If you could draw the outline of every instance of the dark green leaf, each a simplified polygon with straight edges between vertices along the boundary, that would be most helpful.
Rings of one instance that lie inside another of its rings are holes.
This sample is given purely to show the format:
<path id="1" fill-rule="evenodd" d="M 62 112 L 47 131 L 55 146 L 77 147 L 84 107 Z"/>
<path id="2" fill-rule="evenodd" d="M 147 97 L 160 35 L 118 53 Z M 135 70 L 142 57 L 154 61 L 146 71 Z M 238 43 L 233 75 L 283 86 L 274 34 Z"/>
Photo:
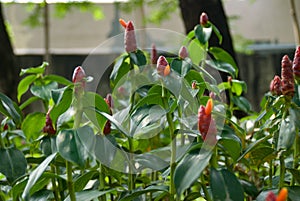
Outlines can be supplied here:
<path id="1" fill-rule="evenodd" d="M 53 200 L 54 198 L 53 191 L 45 189 L 43 189 L 35 193 L 31 196 L 30 201 L 34 201 L 49 200 Z"/>
<path id="2" fill-rule="evenodd" d="M 82 191 L 86 185 L 94 176 L 95 175 L 99 173 L 98 171 L 90 171 L 80 175 L 80 177 L 79 177 L 74 181 L 74 185 L 75 191 L 76 192 Z"/>
<path id="3" fill-rule="evenodd" d="M 122 56 L 118 58 L 114 65 L 112 72 L 110 76 L 110 80 L 111 80 L 112 87 L 116 86 L 119 80 L 126 74 L 130 71 L 131 67 L 128 57 L 130 55 L 122 55 Z"/>
<path id="4" fill-rule="evenodd" d="M 44 100 L 45 101 L 49 101 L 51 98 L 51 91 L 55 89 L 57 89 L 58 85 L 57 82 L 51 82 L 45 85 L 32 85 L 30 89 L 30 90 L 33 95 L 38 97 Z"/>
<path id="5" fill-rule="evenodd" d="M 219 71 L 221 71 L 229 74 L 233 77 L 235 77 L 235 72 L 236 74 L 234 67 L 230 64 L 222 61 L 206 60 L 205 59 L 205 63 L 211 67 Z"/>
<path id="6" fill-rule="evenodd" d="M 186 196 L 185 197 L 183 201 L 192 201 L 197 200 L 197 198 L 201 197 L 201 194 L 198 192 L 193 192 L 191 193 L 190 193 Z"/>
<path id="7" fill-rule="evenodd" d="M 24 93 L 26 93 L 29 88 L 30 85 L 36 80 L 37 76 L 35 75 L 30 75 L 24 78 L 19 82 L 17 92 L 18 90 L 18 94 L 17 97 L 19 103 L 21 99 L 21 98 Z"/>
<path id="8" fill-rule="evenodd" d="M 5 115 L 14 120 L 14 121 L 18 126 L 21 122 L 22 116 L 19 111 L 19 108 L 15 108 L 17 107 L 11 99 L 5 95 L 1 93 L 0 94 L 0 101 L 1 99 L 0 108 L 0 112 Z"/>
<path id="9" fill-rule="evenodd" d="M 4 175 L 5 175 L 9 183 L 10 182 L 11 183 L 21 176 L 23 176 L 24 175 L 26 170 L 27 164 L 24 154 L 19 150 L 15 148 L 8 148 L 6 149 L 0 149 L 0 156 L 1 160 L 0 167 L 0 172 Z"/>
<path id="10" fill-rule="evenodd" d="M 56 91 L 52 90 L 52 96 L 55 103 L 55 104 L 50 113 L 50 116 L 53 122 L 55 124 L 59 116 L 65 112 L 70 106 L 72 102 L 73 94 L 73 90 L 69 87 L 65 87 L 67 88 L 63 88 L 63 90 Z"/>
<path id="11" fill-rule="evenodd" d="M 243 93 L 241 92 L 247 92 L 247 86 L 245 82 L 244 81 L 240 81 L 235 79 L 232 79 L 232 89 L 231 87 L 232 92 L 236 94 L 238 96 L 239 96 Z"/>
<path id="12" fill-rule="evenodd" d="M 56 156 L 56 153 L 53 153 L 53 154 L 47 157 L 36 169 L 32 171 L 30 175 L 26 186 L 24 191 L 22 195 L 23 199 L 28 200 L 29 196 L 29 192 L 30 190 L 35 184 L 43 173 L 44 173 L 48 166 L 51 162 Z"/>
<path id="13" fill-rule="evenodd" d="M 121 198 L 119 201 L 131 201 L 135 199 L 137 197 L 143 194 L 145 194 L 151 192 L 163 191 L 166 192 L 168 191 L 168 187 L 166 186 L 150 186 L 144 189 L 139 190 L 141 189 L 139 189 L 132 193 Z"/>
<path id="14" fill-rule="evenodd" d="M 144 66 L 144 64 L 145 66 L 147 62 L 145 54 L 143 53 L 144 52 L 138 49 L 137 51 L 129 53 L 131 59 L 134 63 L 135 64 L 140 67 Z"/>
<path id="15" fill-rule="evenodd" d="M 223 147 L 226 152 L 227 153 L 231 156 L 234 161 L 236 161 L 239 157 L 241 153 L 241 143 L 239 139 L 240 138 L 223 137 L 217 142 Z"/>
<path id="16" fill-rule="evenodd" d="M 201 151 L 197 153 L 196 152 L 190 153 L 189 153 L 180 161 L 175 170 L 174 178 L 175 188 L 176 186 L 177 195 L 180 195 L 181 193 L 192 185 L 196 179 L 198 179 L 202 172 L 206 167 L 209 163 L 210 157 L 211 159 L 212 152 L 208 150 L 201 149 Z"/>
<path id="17" fill-rule="evenodd" d="M 241 110 L 247 113 L 251 111 L 251 106 L 249 102 L 245 97 L 241 96 L 237 97 L 238 96 L 233 96 L 232 99 L 233 103 Z"/>
<path id="18" fill-rule="evenodd" d="M 161 170 L 167 167 L 169 164 L 164 160 L 158 156 L 151 153 L 144 153 L 146 154 L 141 154 L 136 157 L 136 161 L 140 163 L 143 167 L 144 168 L 150 168 L 155 171 Z"/>
<path id="19" fill-rule="evenodd" d="M 199 40 L 202 45 L 205 45 L 208 41 L 210 37 L 212 32 L 212 28 L 211 26 L 207 28 L 200 25 L 196 25 L 194 29 L 195 33 L 195 37 Z"/>
<path id="20" fill-rule="evenodd" d="M 109 193 L 113 191 L 115 191 L 115 189 L 109 189 L 111 190 L 102 191 L 94 190 L 90 190 L 78 192 L 76 192 L 76 201 L 83 201 L 92 200 L 96 199 L 101 196 Z M 69 196 L 63 201 L 70 201 L 70 197 Z"/>
<path id="21" fill-rule="evenodd" d="M 300 170 L 295 169 L 291 169 L 287 168 L 288 171 L 290 171 L 297 182 L 300 183 Z"/>
<path id="22" fill-rule="evenodd" d="M 254 184 L 249 182 L 250 181 L 240 180 L 239 180 L 245 192 L 246 193 L 252 197 L 256 197 L 259 193 L 258 189 L 257 188 Z"/>
<path id="23" fill-rule="evenodd" d="M 234 201 L 243 201 L 244 199 L 244 192 L 242 187 L 240 183 L 234 174 L 225 169 L 223 169 L 219 171 L 213 168 L 212 167 L 210 174 L 210 179 L 211 183 L 210 184 L 213 197 L 214 200 L 223 201 L 231 200 Z"/>
<path id="24" fill-rule="evenodd" d="M 233 69 L 233 78 L 236 78 L 238 74 L 238 68 L 236 63 L 231 55 L 223 49 L 218 47 L 210 47 L 209 49 L 209 53 L 211 53 L 217 61 L 225 62 L 226 63 L 230 64 L 230 65 Z"/>
<path id="25" fill-rule="evenodd" d="M 295 138 L 296 134 L 296 130 L 294 121 L 292 119 L 291 121 L 291 116 L 288 116 L 288 117 L 282 120 L 281 122 L 279 134 L 277 148 L 277 150 L 284 149 L 288 149 L 293 145 Z"/>
<path id="26" fill-rule="evenodd" d="M 300 186 L 289 186 L 288 188 L 287 186 L 288 192 L 288 196 L 289 200 L 294 201 L 300 201 L 300 196 L 299 198 L 300 192 Z"/>
<path id="27" fill-rule="evenodd" d="M 24 75 L 25 74 L 43 74 L 45 70 L 46 66 L 50 65 L 46 62 L 42 62 L 44 63 L 40 66 L 36 67 L 32 67 L 25 69 L 21 69 L 20 76 Z"/>
<path id="28" fill-rule="evenodd" d="M 171 62 L 170 66 L 173 70 L 177 72 L 180 76 L 185 77 L 185 76 L 189 71 L 192 67 L 192 65 L 188 62 L 184 60 L 179 59 L 175 59 Z"/>
<path id="29" fill-rule="evenodd" d="M 211 23 L 210 23 L 212 27 L 214 33 L 215 33 L 219 40 L 219 44 L 221 45 L 223 40 L 223 38 L 220 32 L 216 26 Z"/>

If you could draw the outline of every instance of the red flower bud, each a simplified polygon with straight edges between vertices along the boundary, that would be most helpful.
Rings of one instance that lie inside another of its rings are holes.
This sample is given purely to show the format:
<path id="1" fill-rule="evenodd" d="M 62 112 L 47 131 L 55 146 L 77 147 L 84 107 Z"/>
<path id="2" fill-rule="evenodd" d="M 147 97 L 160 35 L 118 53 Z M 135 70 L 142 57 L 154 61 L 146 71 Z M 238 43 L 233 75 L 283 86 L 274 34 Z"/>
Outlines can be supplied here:
<path id="1" fill-rule="evenodd" d="M 270 191 L 267 196 L 266 199 L 266 201 L 276 201 L 276 195 L 271 191 Z"/>
<path id="2" fill-rule="evenodd" d="M 294 58 L 293 61 L 293 72 L 295 80 L 299 83 L 300 81 L 300 46 L 298 46 L 295 52 Z"/>
<path id="3" fill-rule="evenodd" d="M 113 103 L 112 96 L 111 94 L 107 94 L 106 98 L 104 98 L 104 99 L 108 106 L 110 110 L 110 116 L 112 113 L 111 108 L 113 107 Z M 110 134 L 111 130 L 111 123 L 108 119 L 105 125 L 103 130 L 103 134 L 106 135 Z"/>
<path id="4" fill-rule="evenodd" d="M 278 96 L 282 94 L 281 89 L 281 81 L 280 77 L 276 75 L 272 81 L 271 80 L 270 87 L 270 91 L 273 95 L 277 95 Z"/>
<path id="5" fill-rule="evenodd" d="M 126 30 L 127 24 L 124 20 L 120 18 L 119 21 L 119 22 Z"/>
<path id="6" fill-rule="evenodd" d="M 204 12 L 203 12 L 200 17 L 200 24 L 205 27 L 208 23 L 209 20 L 207 14 Z"/>
<path id="7" fill-rule="evenodd" d="M 124 40 L 125 48 L 126 52 L 133 52 L 137 50 L 136 38 L 135 37 L 134 26 L 132 21 L 129 21 L 126 27 L 125 31 Z"/>
<path id="8" fill-rule="evenodd" d="M 294 87 L 294 80 L 292 66 L 292 62 L 286 54 L 282 59 L 281 72 L 281 77 L 282 79 L 281 84 L 281 88 L 282 94 L 287 96 L 289 97 L 293 97 L 294 95 L 295 90 Z"/>
<path id="9" fill-rule="evenodd" d="M 6 123 L 3 128 L 3 130 L 8 130 L 8 128 L 9 128 L 7 123 Z"/>
<path id="10" fill-rule="evenodd" d="M 192 83 L 192 89 L 197 89 L 197 84 L 194 80 Z"/>
<path id="11" fill-rule="evenodd" d="M 153 64 L 157 64 L 157 61 L 158 57 L 156 48 L 155 44 L 152 44 L 151 55 L 151 63 Z"/>
<path id="12" fill-rule="evenodd" d="M 85 88 L 86 79 L 85 81 L 86 76 L 85 72 L 81 66 L 77 66 L 79 67 L 76 67 L 73 73 L 72 80 L 73 83 L 81 83 L 82 88 Z"/>
<path id="13" fill-rule="evenodd" d="M 209 143 L 207 144 L 213 145 L 216 143 L 217 139 L 216 140 L 217 131 L 215 122 L 211 114 L 212 106 L 213 108 L 212 101 L 208 101 L 207 105 L 205 108 L 202 104 L 200 107 L 198 111 L 198 128 L 203 140 L 205 140 Z"/>
<path id="14" fill-rule="evenodd" d="M 186 47 L 184 46 L 182 46 L 179 51 L 179 57 L 182 59 L 186 59 L 184 58 L 188 57 L 188 52 Z"/>
<path id="15" fill-rule="evenodd" d="M 50 117 L 50 111 L 52 110 L 49 110 L 46 115 L 46 117 L 45 126 L 44 126 L 42 131 L 45 133 L 49 134 L 50 135 L 54 135 L 56 132 L 53 126 L 52 119 Z"/>
<path id="16" fill-rule="evenodd" d="M 158 59 L 157 64 L 157 68 L 158 74 L 162 76 L 166 76 L 170 74 L 170 67 L 168 62 L 164 56 L 160 56 Z"/>

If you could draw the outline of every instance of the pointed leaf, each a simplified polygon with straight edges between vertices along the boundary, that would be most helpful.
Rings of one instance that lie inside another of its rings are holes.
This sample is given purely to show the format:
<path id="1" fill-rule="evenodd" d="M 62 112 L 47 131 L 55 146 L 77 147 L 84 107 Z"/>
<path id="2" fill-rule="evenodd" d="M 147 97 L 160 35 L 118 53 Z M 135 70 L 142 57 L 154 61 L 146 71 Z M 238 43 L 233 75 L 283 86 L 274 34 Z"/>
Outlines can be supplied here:
<path id="1" fill-rule="evenodd" d="M 49 101 L 51 98 L 51 92 L 53 89 L 57 89 L 58 85 L 56 82 L 51 82 L 45 85 L 35 85 L 31 86 L 30 90 L 33 95 L 38 97 L 46 101 Z"/>
<path id="2" fill-rule="evenodd" d="M 42 65 L 41 65 L 37 67 L 32 67 L 24 69 L 21 69 L 20 76 L 24 75 L 25 74 L 43 74 L 45 70 L 46 66 L 50 65 L 46 62 L 43 62 Z"/>
<path id="3" fill-rule="evenodd" d="M 26 93 L 29 88 L 30 85 L 36 80 L 37 76 L 35 75 L 30 75 L 26 77 L 21 80 L 18 85 L 17 92 L 18 90 L 18 94 L 17 97 L 19 103 L 21 99 L 21 98 L 24 93 Z"/>
<path id="4" fill-rule="evenodd" d="M 21 122 L 22 117 L 19 111 L 19 108 L 15 108 L 17 107 L 11 99 L 5 95 L 1 93 L 0 94 L 0 101 L 1 99 L 0 106 L 0 112 L 5 115 L 14 120 L 14 121 L 18 126 Z"/>
<path id="5" fill-rule="evenodd" d="M 288 117 L 282 120 L 281 122 L 279 134 L 277 148 L 277 150 L 284 149 L 289 149 L 293 144 L 295 139 L 296 133 L 296 129 L 295 124 L 293 120 L 291 120 L 291 116 L 288 116 Z"/>

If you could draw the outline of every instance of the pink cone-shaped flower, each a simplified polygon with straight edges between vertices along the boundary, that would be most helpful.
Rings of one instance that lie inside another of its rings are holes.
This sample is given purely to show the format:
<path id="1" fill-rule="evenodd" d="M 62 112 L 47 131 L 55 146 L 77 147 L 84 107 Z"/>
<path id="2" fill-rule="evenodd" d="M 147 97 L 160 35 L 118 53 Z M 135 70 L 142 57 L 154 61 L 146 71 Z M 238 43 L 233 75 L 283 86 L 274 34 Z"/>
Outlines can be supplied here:
<path id="1" fill-rule="evenodd" d="M 270 91 L 273 95 L 277 95 L 278 96 L 282 94 L 281 87 L 281 81 L 280 77 L 276 75 L 275 77 L 274 75 L 274 77 L 270 84 Z"/>
<path id="2" fill-rule="evenodd" d="M 216 138 L 217 132 L 215 120 L 213 118 L 211 112 L 213 107 L 212 100 L 210 99 L 207 104 L 206 106 L 201 105 L 199 108 L 198 113 L 198 128 L 203 140 L 205 140 L 209 143 L 207 144 L 213 145 L 215 144 L 217 140 Z"/>
<path id="3" fill-rule="evenodd" d="M 76 67 L 73 73 L 72 80 L 73 83 L 81 83 L 81 85 L 84 89 L 86 81 L 86 79 L 85 81 L 86 76 L 85 72 L 81 66 L 77 66 L 79 67 Z"/>
<path id="4" fill-rule="evenodd" d="M 46 133 L 50 135 L 54 135 L 56 132 L 53 126 L 52 119 L 50 117 L 50 111 L 52 110 L 49 110 L 46 115 L 46 119 L 45 126 L 44 126 L 42 131 L 45 133 Z"/>
<path id="5" fill-rule="evenodd" d="M 158 59 L 157 64 L 157 68 L 158 74 L 162 76 L 166 76 L 170 74 L 170 67 L 168 62 L 164 56 L 160 56 Z"/>
<path id="6" fill-rule="evenodd" d="M 207 26 L 209 20 L 208 15 L 204 12 L 203 12 L 200 17 L 200 24 L 205 27 L 206 26 Z"/>
<path id="7" fill-rule="evenodd" d="M 294 77 L 298 84 L 300 81 L 300 46 L 298 46 L 295 52 L 294 58 L 293 61 L 293 71 Z"/>
<path id="8" fill-rule="evenodd" d="M 179 51 L 179 57 L 182 59 L 186 59 L 184 58 L 188 57 L 188 51 L 186 47 L 184 46 L 182 46 Z"/>
<path id="9" fill-rule="evenodd" d="M 157 55 L 157 50 L 155 44 L 152 44 L 151 55 L 151 63 L 153 64 L 157 64 L 158 54 Z"/>
<path id="10" fill-rule="evenodd" d="M 294 87 L 294 80 L 292 66 L 292 62 L 286 54 L 282 59 L 281 67 L 281 88 L 282 94 L 289 97 L 293 97 L 294 95 L 295 90 Z"/>
<path id="11" fill-rule="evenodd" d="M 133 52 L 137 50 L 137 45 L 135 35 L 133 22 L 131 21 L 130 20 L 127 24 L 125 31 L 124 40 L 125 48 L 126 52 Z"/>

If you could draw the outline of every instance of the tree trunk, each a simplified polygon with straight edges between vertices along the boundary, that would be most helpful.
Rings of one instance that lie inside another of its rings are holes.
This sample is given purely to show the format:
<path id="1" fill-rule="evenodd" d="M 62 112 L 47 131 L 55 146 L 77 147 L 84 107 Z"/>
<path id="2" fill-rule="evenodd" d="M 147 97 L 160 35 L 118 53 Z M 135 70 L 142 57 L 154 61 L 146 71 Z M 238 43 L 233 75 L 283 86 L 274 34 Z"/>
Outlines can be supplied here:
<path id="1" fill-rule="evenodd" d="M 232 40 L 227 22 L 226 16 L 223 7 L 221 0 L 179 0 L 179 4 L 181 11 L 182 17 L 184 22 L 186 33 L 187 33 L 194 29 L 194 26 L 200 23 L 200 16 L 202 12 L 207 13 L 210 21 L 217 26 L 223 37 L 223 41 L 221 45 L 219 45 L 219 41 L 215 34 L 213 34 L 209 42 L 210 46 L 215 46 L 220 47 L 227 51 L 235 59 L 235 54 L 232 43 Z"/>
<path id="2" fill-rule="evenodd" d="M 17 79 L 17 73 L 18 75 L 17 69 L 15 66 L 15 57 L 11 43 L 6 29 L 2 6 L 2 4 L 0 1 L 0 55 L 0 91 L 5 94 L 14 99 L 16 98 L 16 93 Z"/>

